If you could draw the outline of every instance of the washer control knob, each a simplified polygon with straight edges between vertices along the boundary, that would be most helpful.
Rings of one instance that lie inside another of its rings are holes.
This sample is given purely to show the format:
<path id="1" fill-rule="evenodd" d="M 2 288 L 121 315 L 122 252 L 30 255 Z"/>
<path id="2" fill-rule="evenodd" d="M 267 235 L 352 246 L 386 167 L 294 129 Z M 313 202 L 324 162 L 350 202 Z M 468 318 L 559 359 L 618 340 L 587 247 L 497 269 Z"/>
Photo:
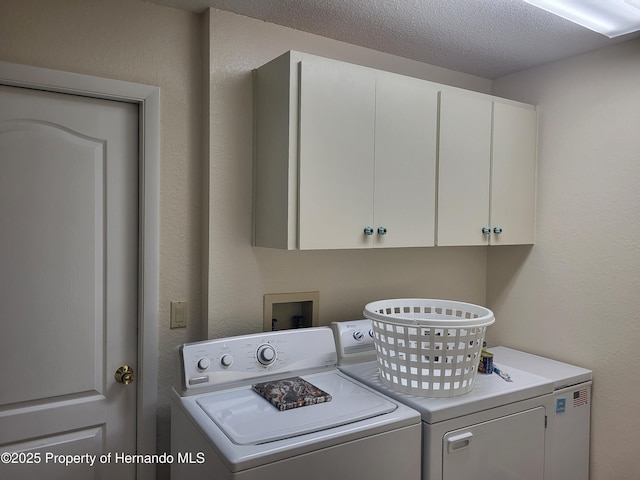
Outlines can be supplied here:
<path id="1" fill-rule="evenodd" d="M 361 331 L 357 331 L 353 333 L 353 338 L 358 341 L 362 340 L 364 336 L 362 332 Z"/>
<path id="2" fill-rule="evenodd" d="M 276 359 L 276 350 L 272 345 L 268 344 L 264 344 L 259 346 L 256 353 L 257 358 L 260 364 L 264 366 L 268 366 L 274 363 Z"/>
<path id="3" fill-rule="evenodd" d="M 197 364 L 198 369 L 202 371 L 207 370 L 210 366 L 210 362 L 208 358 L 204 358 L 204 357 L 200 359 L 199 360 Z"/>
<path id="4" fill-rule="evenodd" d="M 374 334 L 373 329 L 369 329 L 369 333 L 368 331 L 370 337 L 373 338 L 374 338 Z"/>
<path id="5" fill-rule="evenodd" d="M 223 367 L 228 367 L 232 365 L 233 363 L 233 357 L 229 354 L 225 354 L 221 357 L 220 362 Z"/>

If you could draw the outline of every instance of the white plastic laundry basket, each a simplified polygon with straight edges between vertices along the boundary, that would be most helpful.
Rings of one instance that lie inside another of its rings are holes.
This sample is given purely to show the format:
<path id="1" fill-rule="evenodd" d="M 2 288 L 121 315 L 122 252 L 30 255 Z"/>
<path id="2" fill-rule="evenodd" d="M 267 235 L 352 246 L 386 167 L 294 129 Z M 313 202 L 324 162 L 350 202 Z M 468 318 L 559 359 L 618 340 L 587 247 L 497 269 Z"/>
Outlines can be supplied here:
<path id="1" fill-rule="evenodd" d="M 485 307 L 456 301 L 425 299 L 391 299 L 372 302 L 365 306 L 364 315 L 372 321 L 375 343 L 382 382 L 391 388 L 401 392 L 430 397 L 450 397 L 467 393 L 473 389 L 482 347 L 487 327 L 495 322 L 494 313 Z"/>

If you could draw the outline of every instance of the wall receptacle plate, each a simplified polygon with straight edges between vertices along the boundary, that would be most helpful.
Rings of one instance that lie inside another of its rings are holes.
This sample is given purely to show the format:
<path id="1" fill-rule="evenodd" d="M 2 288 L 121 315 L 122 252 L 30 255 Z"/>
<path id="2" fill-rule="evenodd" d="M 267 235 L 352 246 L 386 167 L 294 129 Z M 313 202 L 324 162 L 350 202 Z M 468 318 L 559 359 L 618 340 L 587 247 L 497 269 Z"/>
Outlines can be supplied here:
<path id="1" fill-rule="evenodd" d="M 171 316 L 170 329 L 187 327 L 188 323 L 188 306 L 186 301 L 171 301 Z"/>

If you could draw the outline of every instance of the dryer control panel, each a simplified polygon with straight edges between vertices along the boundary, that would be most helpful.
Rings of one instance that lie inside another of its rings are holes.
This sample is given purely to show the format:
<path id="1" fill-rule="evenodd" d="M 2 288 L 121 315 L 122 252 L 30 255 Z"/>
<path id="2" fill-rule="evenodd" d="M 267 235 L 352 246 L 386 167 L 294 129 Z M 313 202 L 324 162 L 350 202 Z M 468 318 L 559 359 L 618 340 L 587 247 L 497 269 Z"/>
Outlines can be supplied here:
<path id="1" fill-rule="evenodd" d="M 337 348 L 338 360 L 339 365 L 346 365 L 368 361 L 372 361 L 376 359 L 376 352 L 371 320 L 366 319 L 340 322 L 333 322 L 331 325 L 335 335 Z"/>
<path id="2" fill-rule="evenodd" d="M 253 381 L 263 381 L 293 373 L 298 374 L 335 368 L 337 361 L 336 347 L 331 329 L 324 327 L 318 327 L 270 332 L 211 340 L 186 344 L 180 347 L 182 386 L 183 393 L 187 395 L 208 390 L 215 390 Z"/>

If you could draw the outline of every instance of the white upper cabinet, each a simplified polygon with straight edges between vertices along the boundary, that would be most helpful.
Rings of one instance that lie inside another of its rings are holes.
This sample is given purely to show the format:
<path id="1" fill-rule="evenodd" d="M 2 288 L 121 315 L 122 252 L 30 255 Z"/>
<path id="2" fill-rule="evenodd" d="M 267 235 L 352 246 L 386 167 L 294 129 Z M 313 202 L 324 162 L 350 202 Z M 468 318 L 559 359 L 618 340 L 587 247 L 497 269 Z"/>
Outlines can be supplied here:
<path id="1" fill-rule="evenodd" d="M 254 189 L 254 245 L 285 249 L 335 249 L 533 243 L 535 193 L 536 119 L 534 107 L 507 101 L 500 103 L 494 97 L 436 84 L 431 82 L 291 51 L 254 71 L 255 138 Z"/>
<path id="2" fill-rule="evenodd" d="M 298 245 L 299 249 L 352 248 L 371 246 L 372 237 L 363 233 L 366 226 L 373 226 L 374 135 L 375 131 L 375 75 L 368 70 L 319 58 L 314 58 L 301 61 L 299 137 L 299 230 Z"/>
<path id="3" fill-rule="evenodd" d="M 374 208 L 375 247 L 410 247 L 433 246 L 435 241 L 435 204 L 436 200 L 435 183 L 436 173 L 438 90 L 426 82 L 408 77 L 380 73 L 376 79 L 376 110 Z"/>
<path id="4" fill-rule="evenodd" d="M 290 53 L 256 70 L 255 245 L 291 249 L 339 249 L 385 247 L 433 246 L 435 238 L 435 182 L 437 114 L 437 91 L 428 82 L 295 52 Z"/>
<path id="5" fill-rule="evenodd" d="M 533 108 L 526 106 L 517 106 L 494 102 L 493 111 L 493 139 L 492 154 L 491 211 L 490 222 L 492 230 L 490 240 L 491 245 L 533 244 L 535 240 L 536 168 L 537 160 L 537 114 Z"/>
<path id="6" fill-rule="evenodd" d="M 486 95 L 448 92 L 441 93 L 440 118 L 440 139 L 438 181 L 438 213 L 437 246 L 534 244 L 535 239 L 535 193 L 537 118 L 534 107 L 514 102 L 502 102 Z"/>
<path id="7" fill-rule="evenodd" d="M 489 227 L 491 141 L 491 101 L 483 96 L 462 93 L 442 92 L 440 110 L 440 137 L 438 183 L 438 218 L 437 241 L 438 246 L 486 245 L 489 237 L 482 232 L 484 227 Z"/>

